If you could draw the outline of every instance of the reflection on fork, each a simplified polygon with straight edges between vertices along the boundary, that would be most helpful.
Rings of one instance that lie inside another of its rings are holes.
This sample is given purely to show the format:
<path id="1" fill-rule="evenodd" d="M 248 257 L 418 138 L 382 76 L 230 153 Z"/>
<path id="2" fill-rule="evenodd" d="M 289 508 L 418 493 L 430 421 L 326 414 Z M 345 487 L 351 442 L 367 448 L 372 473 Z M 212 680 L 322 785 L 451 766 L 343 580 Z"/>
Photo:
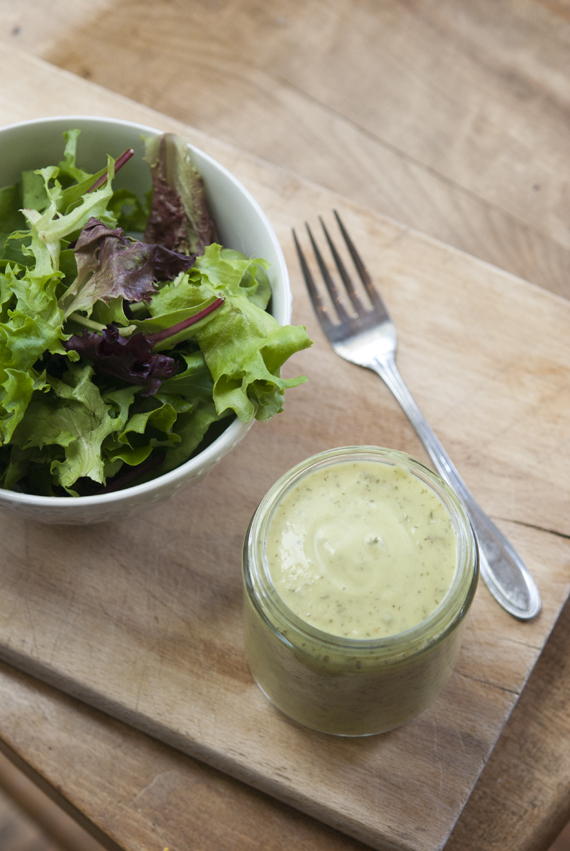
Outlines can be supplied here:
<path id="1" fill-rule="evenodd" d="M 314 309 L 322 329 L 336 354 L 353 363 L 374 370 L 387 384 L 411 422 L 437 470 L 463 501 L 476 534 L 479 546 L 481 574 L 489 589 L 500 604 L 516 618 L 530 619 L 540 611 L 541 603 L 539 592 L 527 567 L 506 538 L 479 506 L 466 486 L 442 445 L 427 422 L 400 375 L 396 365 L 397 332 L 386 305 L 381 297 L 336 210 L 337 223 L 362 285 L 361 292 L 355 285 L 322 219 L 321 224 L 340 279 L 339 285 L 330 273 L 308 224 L 307 231 L 329 300 L 318 287 L 294 231 L 293 235 L 303 274 Z"/>

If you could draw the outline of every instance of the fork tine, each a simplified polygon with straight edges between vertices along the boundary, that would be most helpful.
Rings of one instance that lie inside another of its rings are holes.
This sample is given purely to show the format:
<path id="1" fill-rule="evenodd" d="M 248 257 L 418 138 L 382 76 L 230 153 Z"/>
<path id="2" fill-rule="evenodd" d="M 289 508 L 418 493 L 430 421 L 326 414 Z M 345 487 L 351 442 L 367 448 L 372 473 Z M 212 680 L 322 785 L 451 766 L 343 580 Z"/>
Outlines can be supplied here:
<path id="1" fill-rule="evenodd" d="M 371 301 L 374 306 L 383 309 L 388 314 L 386 306 L 376 289 L 362 259 L 356 249 L 337 211 L 333 210 L 334 214 L 350 254 L 356 267 L 362 282 Z"/>
<path id="2" fill-rule="evenodd" d="M 338 317 L 342 323 L 349 320 L 349 316 L 344 305 L 340 292 L 330 274 L 325 264 L 320 251 L 314 239 L 308 224 L 305 225 L 322 275 L 326 286 L 332 301 L 336 309 Z"/>
<path id="3" fill-rule="evenodd" d="M 365 309 L 361 299 L 347 270 L 329 234 L 322 217 L 319 217 L 320 222 L 336 265 L 345 287 L 355 312 L 359 315 Z"/>
<path id="4" fill-rule="evenodd" d="M 293 236 L 300 264 L 305 281 L 315 312 L 324 332 L 328 335 L 333 325 L 328 315 L 327 308 L 315 284 L 313 277 L 299 243 L 294 229 L 292 230 Z"/>

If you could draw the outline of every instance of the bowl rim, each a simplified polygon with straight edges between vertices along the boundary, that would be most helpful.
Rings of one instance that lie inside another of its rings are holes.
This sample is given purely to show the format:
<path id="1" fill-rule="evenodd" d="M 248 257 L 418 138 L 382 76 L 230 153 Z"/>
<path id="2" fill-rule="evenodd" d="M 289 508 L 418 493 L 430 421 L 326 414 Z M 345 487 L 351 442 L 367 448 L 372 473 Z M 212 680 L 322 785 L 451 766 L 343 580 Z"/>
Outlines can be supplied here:
<path id="1" fill-rule="evenodd" d="M 254 421 L 243 422 L 236 417 L 215 440 L 199 453 L 172 470 L 144 483 L 108 493 L 77 497 L 43 496 L 0 488 L 0 505 L 12 504 L 12 506 L 61 509 L 65 507 L 72 512 L 81 511 L 92 506 L 108 506 L 130 499 L 136 499 L 152 491 L 158 493 L 163 489 L 169 489 L 192 472 L 199 474 L 204 466 L 206 472 L 216 463 L 220 450 L 229 444 L 229 452 L 252 426 Z M 284 315 L 277 319 L 282 324 L 289 323 L 291 316 L 291 296 L 288 272 L 283 252 L 272 225 L 260 205 L 246 187 L 221 163 L 186 139 L 189 148 L 216 169 L 238 189 L 254 209 L 261 220 L 274 246 L 278 263 L 278 273 L 283 281 L 288 295 L 283 304 Z M 123 119 L 100 116 L 74 114 L 70 115 L 63 114 L 13 123 L 0 128 L 0 136 L 7 131 L 39 125 L 89 121 L 103 125 L 115 125 L 153 135 L 161 135 L 164 131 L 152 126 Z"/>

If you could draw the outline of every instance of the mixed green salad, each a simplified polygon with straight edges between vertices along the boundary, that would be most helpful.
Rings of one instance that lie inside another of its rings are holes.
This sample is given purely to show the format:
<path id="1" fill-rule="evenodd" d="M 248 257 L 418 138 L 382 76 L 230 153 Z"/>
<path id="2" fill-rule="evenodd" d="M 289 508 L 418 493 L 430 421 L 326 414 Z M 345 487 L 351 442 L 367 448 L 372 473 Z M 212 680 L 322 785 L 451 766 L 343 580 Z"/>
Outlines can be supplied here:
<path id="1" fill-rule="evenodd" d="M 42 495 L 84 495 L 105 492 L 141 482 L 179 466 L 224 429 L 231 418 L 267 420 L 282 410 L 285 390 L 306 380 L 280 378 L 281 365 L 294 353 L 311 345 L 303 327 L 281 326 L 266 310 L 272 294 L 264 261 L 221 246 L 206 204 L 203 184 L 183 140 L 169 134 L 145 140 L 146 156 L 152 179 L 152 192 L 142 198 L 125 189 L 113 190 L 113 178 L 119 167 L 127 169 L 132 150 L 115 159 L 102 151 L 102 170 L 92 175 L 78 166 L 79 130 L 64 133 L 61 163 L 23 173 L 17 184 L 0 189 L 0 487 Z"/>

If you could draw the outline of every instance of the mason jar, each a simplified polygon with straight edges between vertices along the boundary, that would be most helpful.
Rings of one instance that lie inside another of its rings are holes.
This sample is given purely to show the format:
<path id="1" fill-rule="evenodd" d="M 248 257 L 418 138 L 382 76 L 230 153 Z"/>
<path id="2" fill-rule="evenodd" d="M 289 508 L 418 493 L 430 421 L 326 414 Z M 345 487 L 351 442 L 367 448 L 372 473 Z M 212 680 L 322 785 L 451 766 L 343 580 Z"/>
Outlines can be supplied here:
<path id="1" fill-rule="evenodd" d="M 334 449 L 309 458 L 290 470 L 268 491 L 253 516 L 244 542 L 243 557 L 245 650 L 250 669 L 260 689 L 278 709 L 297 722 L 318 731 L 344 736 L 363 736 L 385 732 L 406 723 L 428 707 L 444 687 L 456 662 L 468 609 L 474 597 L 478 576 L 477 542 L 464 509 L 454 492 L 435 472 L 403 452 L 364 445 Z"/>

